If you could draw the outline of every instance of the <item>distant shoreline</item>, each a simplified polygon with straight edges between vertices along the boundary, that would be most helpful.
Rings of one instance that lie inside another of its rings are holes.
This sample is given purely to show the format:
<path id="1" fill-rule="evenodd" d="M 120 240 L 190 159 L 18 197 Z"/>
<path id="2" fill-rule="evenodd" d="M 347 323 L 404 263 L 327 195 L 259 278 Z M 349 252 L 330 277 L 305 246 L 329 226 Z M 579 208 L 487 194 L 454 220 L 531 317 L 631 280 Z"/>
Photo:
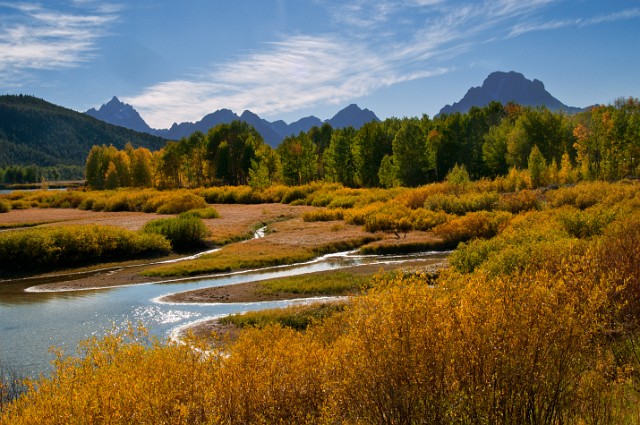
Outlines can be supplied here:
<path id="1" fill-rule="evenodd" d="M 76 180 L 72 181 L 48 181 L 44 183 L 48 189 L 57 189 L 74 188 L 83 187 L 85 184 L 85 180 Z M 0 184 L 0 190 L 36 190 L 43 189 L 43 183 L 39 182 L 37 183 L 6 184 Z"/>

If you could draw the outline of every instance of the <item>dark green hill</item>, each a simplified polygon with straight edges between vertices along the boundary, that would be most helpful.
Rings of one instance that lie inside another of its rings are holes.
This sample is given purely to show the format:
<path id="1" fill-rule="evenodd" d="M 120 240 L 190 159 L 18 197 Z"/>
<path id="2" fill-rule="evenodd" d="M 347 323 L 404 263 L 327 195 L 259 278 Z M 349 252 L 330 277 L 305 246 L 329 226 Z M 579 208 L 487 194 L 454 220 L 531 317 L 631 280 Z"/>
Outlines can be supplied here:
<path id="1" fill-rule="evenodd" d="M 41 166 L 62 165 L 84 165 L 88 153 L 93 145 L 113 145 L 119 149 L 123 149 L 127 142 L 131 142 L 134 147 L 145 147 L 155 151 L 161 148 L 167 143 L 165 139 L 105 123 L 85 114 L 61 107 L 31 96 L 19 95 L 0 96 L 0 168 L 10 165 L 28 165 L 33 164 Z"/>

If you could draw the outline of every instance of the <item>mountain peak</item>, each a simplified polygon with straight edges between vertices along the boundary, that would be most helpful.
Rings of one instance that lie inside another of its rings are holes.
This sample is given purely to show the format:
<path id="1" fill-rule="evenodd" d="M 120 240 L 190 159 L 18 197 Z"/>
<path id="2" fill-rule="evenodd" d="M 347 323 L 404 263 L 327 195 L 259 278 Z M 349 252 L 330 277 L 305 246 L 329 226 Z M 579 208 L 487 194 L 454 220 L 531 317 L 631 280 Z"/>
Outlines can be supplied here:
<path id="1" fill-rule="evenodd" d="M 115 125 L 135 130 L 136 131 L 154 134 L 153 130 L 149 127 L 136 110 L 131 105 L 123 103 L 114 95 L 111 100 L 98 109 L 92 108 L 86 111 L 85 114 L 106 122 Z"/>
<path id="2" fill-rule="evenodd" d="M 332 118 L 327 122 L 334 128 L 342 128 L 350 126 L 356 129 L 358 129 L 368 122 L 374 121 L 379 122 L 379 118 L 371 111 L 367 109 L 362 109 L 356 104 L 351 104 L 340 111 Z"/>
<path id="3" fill-rule="evenodd" d="M 540 80 L 529 80 L 522 74 L 514 71 L 506 72 L 497 71 L 489 74 L 480 87 L 470 88 L 462 99 L 452 105 L 447 105 L 440 110 L 439 114 L 447 114 L 459 112 L 464 113 L 469 111 L 473 106 L 482 107 L 493 101 L 497 101 L 503 104 L 513 102 L 527 106 L 544 106 L 552 110 L 562 110 L 571 112 L 578 109 L 566 105 L 551 95 Z"/>

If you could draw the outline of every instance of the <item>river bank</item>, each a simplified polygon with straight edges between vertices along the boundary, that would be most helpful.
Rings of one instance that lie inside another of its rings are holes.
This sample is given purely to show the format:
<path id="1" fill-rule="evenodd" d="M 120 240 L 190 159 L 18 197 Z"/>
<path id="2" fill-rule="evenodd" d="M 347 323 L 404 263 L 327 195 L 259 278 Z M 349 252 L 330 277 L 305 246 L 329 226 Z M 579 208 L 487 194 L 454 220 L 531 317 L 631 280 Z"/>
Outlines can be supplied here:
<path id="1" fill-rule="evenodd" d="M 28 291 L 43 292 L 77 291 L 149 283 L 202 278 L 217 274 L 307 261 L 324 253 L 340 251 L 351 245 L 357 247 L 364 243 L 374 246 L 411 244 L 434 240 L 434 236 L 424 232 L 411 232 L 405 238 L 399 239 L 392 235 L 383 233 L 373 234 L 364 231 L 361 226 L 349 225 L 339 222 L 304 222 L 302 215 L 316 207 L 279 204 L 240 205 L 214 204 L 213 207 L 221 214 L 219 218 L 203 220 L 209 232 L 209 245 L 223 245 L 218 257 L 223 257 L 221 261 L 206 254 L 197 259 L 190 255 L 173 255 L 160 258 L 104 264 L 99 263 L 71 269 L 50 271 L 45 273 L 25 273 L 19 276 L 0 276 L 6 282 L 31 282 L 33 287 Z M 138 212 L 97 212 L 72 209 L 32 209 L 14 210 L 0 215 L 0 229 L 25 226 L 47 226 L 97 224 L 117 226 L 130 230 L 139 230 L 149 221 L 162 217 L 161 215 Z M 217 261 L 215 270 L 179 275 L 154 275 L 150 272 L 160 267 L 166 268 L 180 261 L 187 263 Z M 257 228 L 266 225 L 266 237 L 248 241 Z M 255 260 L 251 265 L 245 264 L 247 259 Z"/>

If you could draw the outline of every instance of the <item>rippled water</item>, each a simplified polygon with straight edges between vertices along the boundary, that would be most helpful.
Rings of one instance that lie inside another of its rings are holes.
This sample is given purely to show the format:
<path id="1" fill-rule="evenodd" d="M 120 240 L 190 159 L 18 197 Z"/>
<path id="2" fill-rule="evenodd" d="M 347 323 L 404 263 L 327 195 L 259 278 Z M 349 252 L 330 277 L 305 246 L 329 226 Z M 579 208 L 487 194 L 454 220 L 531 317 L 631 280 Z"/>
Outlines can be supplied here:
<path id="1" fill-rule="evenodd" d="M 255 271 L 234 273 L 212 278 L 185 282 L 145 284 L 131 286 L 85 291 L 45 293 L 37 292 L 25 292 L 26 283 L 0 283 L 0 361 L 10 365 L 27 374 L 47 373 L 50 369 L 49 363 L 53 358 L 48 350 L 50 346 L 63 347 L 69 352 L 74 352 L 77 342 L 93 335 L 101 335 L 112 329 L 122 329 L 129 323 L 145 325 L 152 334 L 164 339 L 170 335 L 172 330 L 197 320 L 240 312 L 288 305 L 293 301 L 221 304 L 176 304 L 160 303 L 157 299 L 164 295 L 190 290 L 315 272 L 356 265 L 377 264 L 422 260 L 436 262 L 444 258 L 442 252 L 407 256 L 358 256 L 350 254 L 329 255 L 315 261 L 295 266 L 269 268 Z"/>

